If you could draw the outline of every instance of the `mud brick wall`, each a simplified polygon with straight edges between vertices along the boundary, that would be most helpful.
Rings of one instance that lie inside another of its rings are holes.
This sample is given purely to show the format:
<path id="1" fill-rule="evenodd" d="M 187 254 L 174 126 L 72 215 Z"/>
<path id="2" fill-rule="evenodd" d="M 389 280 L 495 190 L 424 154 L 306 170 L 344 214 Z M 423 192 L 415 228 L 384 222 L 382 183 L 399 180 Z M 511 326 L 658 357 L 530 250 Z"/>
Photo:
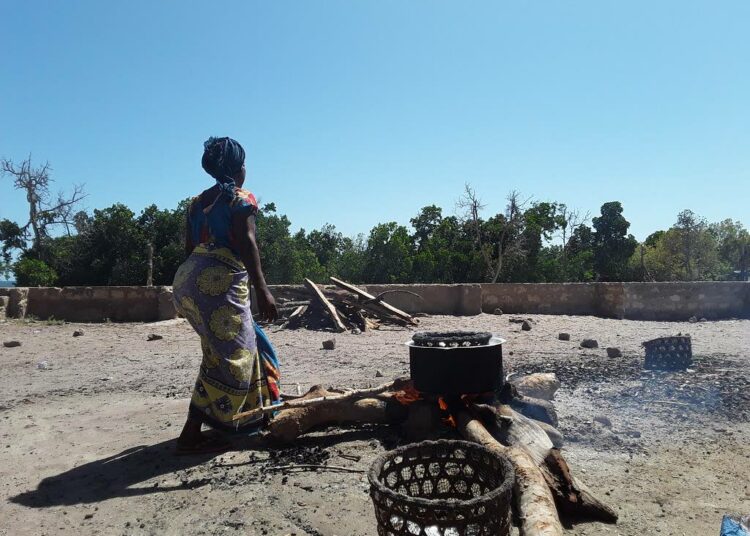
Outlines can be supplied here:
<path id="1" fill-rule="evenodd" d="M 30 317 L 41 319 L 56 319 L 77 322 L 101 322 L 109 320 L 119 322 L 164 320 L 177 317 L 171 298 L 171 287 L 157 287 L 113 286 L 111 287 L 39 287 L 2 289 L 9 297 L 8 316 L 17 318 Z"/>
<path id="2" fill-rule="evenodd" d="M 691 282 L 687 283 L 591 283 L 535 284 L 514 283 L 439 285 L 367 285 L 362 287 L 373 295 L 392 290 L 404 290 L 419 296 L 406 293 L 390 293 L 385 297 L 388 302 L 410 313 L 461 315 L 475 315 L 481 312 L 491 313 L 500 308 L 504 313 L 588 315 L 630 319 L 684 321 L 692 317 L 712 319 L 731 318 L 750 318 L 750 282 Z M 152 321 L 176 318 L 170 287 L 69 287 L 65 288 L 1 288 L 0 293 L 7 316 L 11 318 L 35 317 L 41 319 L 55 318 L 63 320 L 84 322 L 121 321 Z M 307 300 L 307 293 L 301 285 L 279 285 L 270 288 L 278 300 Z"/>
<path id="3" fill-rule="evenodd" d="M 534 284 L 514 283 L 482 284 L 482 311 L 490 313 L 499 308 L 506 313 L 592 315 L 615 318 L 681 321 L 687 320 L 691 317 L 714 319 L 738 317 L 743 318 L 750 317 L 750 282 L 688 282 L 672 283 L 660 282 L 656 283 L 586 283 Z"/>
<path id="4" fill-rule="evenodd" d="M 676 282 L 672 283 L 624 283 L 625 318 L 649 320 L 686 320 L 693 316 L 699 318 L 715 319 L 735 317 L 750 317 L 750 282 Z"/>

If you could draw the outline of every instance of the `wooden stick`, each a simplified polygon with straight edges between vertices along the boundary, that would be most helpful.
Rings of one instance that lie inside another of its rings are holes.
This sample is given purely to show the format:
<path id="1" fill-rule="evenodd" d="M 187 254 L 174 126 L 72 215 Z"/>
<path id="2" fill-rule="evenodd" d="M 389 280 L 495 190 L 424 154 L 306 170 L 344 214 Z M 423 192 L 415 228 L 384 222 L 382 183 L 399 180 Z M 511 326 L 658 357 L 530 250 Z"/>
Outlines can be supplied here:
<path id="1" fill-rule="evenodd" d="M 505 447 L 490 434 L 480 421 L 472 417 L 468 411 L 462 410 L 455 413 L 458 430 L 464 438 L 482 445 L 508 458 L 514 466 L 516 477 L 513 494 L 517 512 L 521 522 L 520 531 L 521 536 L 563 536 L 563 530 L 559 518 L 552 493 L 540 469 L 527 452 L 521 449 Z"/>
<path id="2" fill-rule="evenodd" d="M 304 281 L 305 287 L 309 290 L 311 294 L 324 308 L 324 309 L 328 314 L 333 322 L 336 329 L 340 332 L 345 332 L 347 329 L 342 322 L 335 307 L 331 304 L 314 282 L 306 278 Z"/>
<path id="3" fill-rule="evenodd" d="M 276 466 L 268 468 L 269 471 L 278 471 L 302 469 L 303 470 L 309 469 L 318 470 L 318 469 L 329 470 L 339 472 L 360 473 L 364 473 L 364 470 L 347 468 L 348 467 L 326 465 L 304 464 L 291 464 L 293 465 Z"/>
<path id="4" fill-rule="evenodd" d="M 411 315 L 383 301 L 377 300 L 376 297 L 362 290 L 355 286 L 333 277 L 329 279 L 336 285 L 353 293 L 363 300 L 369 300 L 376 303 L 381 307 L 385 309 L 395 316 L 396 316 L 414 325 L 419 324 Z"/>
<path id="5" fill-rule="evenodd" d="M 405 326 L 413 323 L 391 313 L 386 309 L 375 303 L 366 302 L 362 302 L 350 297 L 336 296 L 333 300 L 357 309 L 361 309 L 369 312 L 379 318 L 394 322 Z"/>
<path id="6" fill-rule="evenodd" d="M 295 309 L 290 315 L 288 318 L 289 322 L 290 321 L 305 313 L 308 307 L 307 305 L 301 305 Z"/>
<path id="7" fill-rule="evenodd" d="M 261 407 L 234 415 L 232 421 L 248 418 L 256 417 L 261 415 L 294 408 L 301 408 L 313 406 L 332 400 L 365 398 L 378 395 L 393 388 L 395 384 L 393 382 L 368 389 L 353 390 L 345 394 L 338 395 L 338 394 L 322 396 L 311 398 L 300 398 L 281 403 L 277 405 Z"/>

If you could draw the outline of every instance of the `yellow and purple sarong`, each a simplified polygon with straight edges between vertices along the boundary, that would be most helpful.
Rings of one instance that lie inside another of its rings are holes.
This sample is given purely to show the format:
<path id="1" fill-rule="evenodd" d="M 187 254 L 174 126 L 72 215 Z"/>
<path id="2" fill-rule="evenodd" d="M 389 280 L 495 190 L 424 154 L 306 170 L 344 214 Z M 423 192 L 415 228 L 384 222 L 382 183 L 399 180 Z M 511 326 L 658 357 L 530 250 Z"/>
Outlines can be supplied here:
<path id="1" fill-rule="evenodd" d="M 261 329 L 253 322 L 247 272 L 241 261 L 229 248 L 200 245 L 178 269 L 173 283 L 174 301 L 179 313 L 186 318 L 200 337 L 203 357 L 190 405 L 190 415 L 211 427 L 227 431 L 254 432 L 263 424 L 263 418 L 233 420 L 234 415 L 260 407 L 274 405 L 280 402 L 279 382 L 280 378 L 279 365 L 274 349 Z"/>

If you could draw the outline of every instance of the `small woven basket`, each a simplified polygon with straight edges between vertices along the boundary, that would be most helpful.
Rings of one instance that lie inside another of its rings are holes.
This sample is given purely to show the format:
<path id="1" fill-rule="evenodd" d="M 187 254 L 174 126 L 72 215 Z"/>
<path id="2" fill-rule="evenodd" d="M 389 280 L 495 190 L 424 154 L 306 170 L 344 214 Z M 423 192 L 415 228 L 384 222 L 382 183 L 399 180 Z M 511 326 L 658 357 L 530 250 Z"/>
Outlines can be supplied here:
<path id="1" fill-rule="evenodd" d="M 510 514 L 511 492 L 514 481 L 513 468 L 507 459 L 478 444 L 463 441 L 437 440 L 404 446 L 384 454 L 374 462 L 369 472 L 370 493 L 374 505 L 379 536 L 506 536 L 510 534 Z"/>
<path id="2" fill-rule="evenodd" d="M 692 351 L 691 338 L 688 336 L 674 336 L 672 337 L 663 337 L 644 342 L 645 356 L 644 369 L 670 370 L 683 370 L 692 365 Z"/>

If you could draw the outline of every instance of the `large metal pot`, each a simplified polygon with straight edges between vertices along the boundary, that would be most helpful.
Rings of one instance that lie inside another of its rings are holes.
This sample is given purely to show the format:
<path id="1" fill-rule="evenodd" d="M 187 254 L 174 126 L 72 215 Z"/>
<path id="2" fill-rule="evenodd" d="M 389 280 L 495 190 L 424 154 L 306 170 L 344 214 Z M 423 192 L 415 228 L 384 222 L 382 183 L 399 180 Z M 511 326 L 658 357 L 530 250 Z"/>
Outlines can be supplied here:
<path id="1" fill-rule="evenodd" d="M 426 393 L 445 395 L 475 394 L 496 391 L 503 385 L 502 346 L 505 340 L 497 336 L 492 336 L 487 344 L 472 346 L 424 346 L 416 344 L 413 340 L 406 343 L 409 348 L 410 358 L 410 375 L 416 390 Z"/>

